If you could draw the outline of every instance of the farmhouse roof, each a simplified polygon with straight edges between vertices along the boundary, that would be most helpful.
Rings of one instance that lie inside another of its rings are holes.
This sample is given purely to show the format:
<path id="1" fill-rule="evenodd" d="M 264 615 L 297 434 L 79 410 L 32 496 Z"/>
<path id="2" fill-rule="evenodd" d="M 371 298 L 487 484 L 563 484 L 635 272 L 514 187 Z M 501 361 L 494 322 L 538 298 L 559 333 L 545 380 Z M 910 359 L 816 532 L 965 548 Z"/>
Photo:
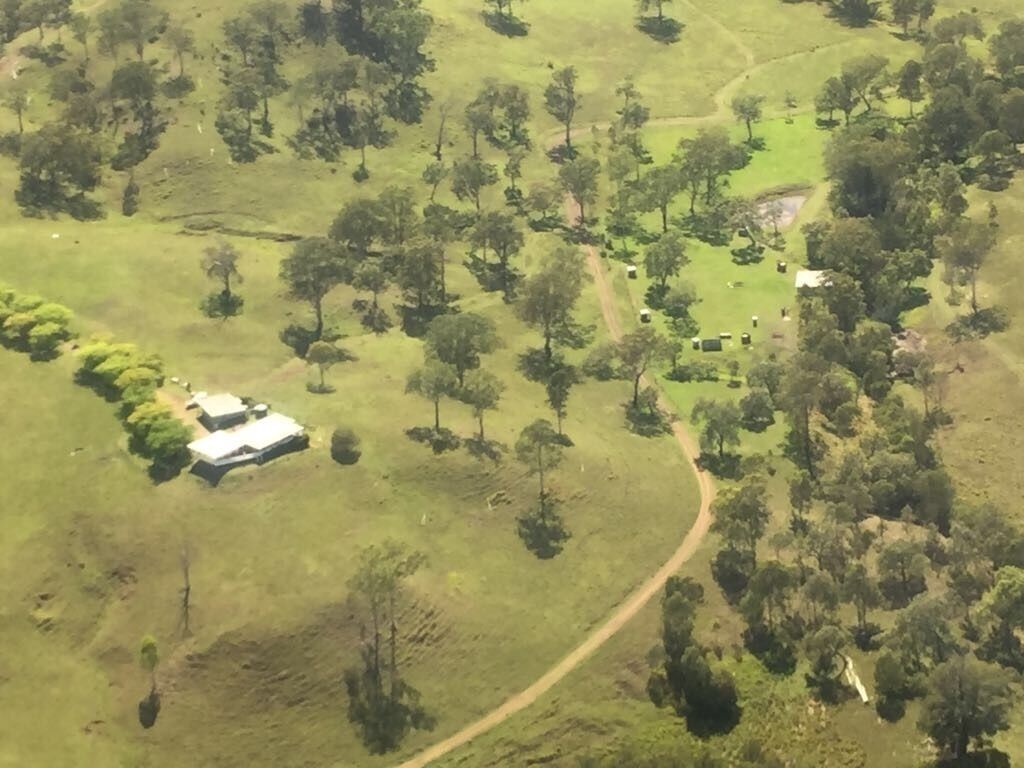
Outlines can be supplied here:
<path id="1" fill-rule="evenodd" d="M 275 413 L 257 421 L 252 422 L 234 431 L 217 431 L 189 444 L 189 449 L 205 460 L 215 462 L 239 453 L 256 453 L 303 434 L 303 427 L 289 417 Z"/>
<path id="2" fill-rule="evenodd" d="M 242 400 L 232 394 L 222 394 L 210 395 L 197 399 L 197 404 L 208 417 L 215 419 L 246 413 L 246 407 Z"/>

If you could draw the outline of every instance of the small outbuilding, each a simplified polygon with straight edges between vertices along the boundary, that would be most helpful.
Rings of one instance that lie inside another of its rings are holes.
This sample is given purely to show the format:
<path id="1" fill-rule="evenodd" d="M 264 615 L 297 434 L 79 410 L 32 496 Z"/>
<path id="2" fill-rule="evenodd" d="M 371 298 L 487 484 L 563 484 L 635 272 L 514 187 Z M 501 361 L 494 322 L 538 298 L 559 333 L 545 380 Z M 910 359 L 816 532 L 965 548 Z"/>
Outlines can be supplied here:
<path id="1" fill-rule="evenodd" d="M 745 332 L 741 334 L 741 342 L 743 346 L 747 346 L 751 345 L 752 341 L 751 334 Z"/>
<path id="2" fill-rule="evenodd" d="M 701 343 L 701 348 L 703 352 L 721 352 L 723 349 L 723 345 L 721 339 L 715 338 L 711 338 L 707 339 L 703 339 Z"/>
<path id="3" fill-rule="evenodd" d="M 639 317 L 642 324 L 648 324 L 652 322 L 652 314 L 650 309 L 645 308 L 640 310 Z"/>
<path id="4" fill-rule="evenodd" d="M 223 394 L 209 395 L 205 393 L 199 393 L 189 402 L 189 406 L 197 406 L 201 413 L 199 420 L 210 431 L 220 430 L 232 426 L 243 423 L 247 420 L 247 407 L 241 399 L 233 395 L 224 393 Z"/>
<path id="5" fill-rule="evenodd" d="M 638 273 L 637 266 L 633 265 L 628 265 L 626 269 L 628 279 L 634 280 L 638 278 Z"/>

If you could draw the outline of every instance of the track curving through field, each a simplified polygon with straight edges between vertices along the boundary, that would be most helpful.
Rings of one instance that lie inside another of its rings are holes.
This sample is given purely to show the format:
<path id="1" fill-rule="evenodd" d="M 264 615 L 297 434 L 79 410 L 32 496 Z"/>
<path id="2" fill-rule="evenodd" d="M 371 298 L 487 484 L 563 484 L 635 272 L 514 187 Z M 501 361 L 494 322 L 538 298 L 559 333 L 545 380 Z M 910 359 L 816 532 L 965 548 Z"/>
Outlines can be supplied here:
<path id="1" fill-rule="evenodd" d="M 717 491 L 711 477 L 698 466 L 699 447 L 681 422 L 676 419 L 672 425 L 672 433 L 686 464 L 696 477 L 700 494 L 698 516 L 680 544 L 667 561 L 623 602 L 617 606 L 609 617 L 566 656 L 528 687 L 504 701 L 500 706 L 447 738 L 427 748 L 400 764 L 397 768 L 424 768 L 500 725 L 514 715 L 530 706 L 582 664 L 636 616 L 663 588 L 668 579 L 692 558 L 708 533 L 712 522 L 711 508 Z M 684 0 L 684 4 L 711 23 L 736 49 L 744 59 L 745 68 L 716 92 L 713 98 L 715 109 L 704 115 L 688 115 L 651 119 L 649 127 L 717 124 L 731 119 L 731 100 L 750 77 L 768 66 L 802 58 L 830 48 L 844 46 L 842 42 L 805 51 L 801 51 L 758 62 L 752 50 L 731 30 L 718 20 Z M 594 247 L 585 247 L 587 266 L 593 279 L 605 326 L 612 340 L 619 340 L 623 334 L 622 322 L 600 258 Z M 604 130 L 610 126 L 606 122 L 573 128 L 570 135 L 574 138 L 584 137 L 595 129 Z M 547 138 L 545 145 L 549 150 L 561 142 L 564 132 L 556 131 Z M 673 412 L 674 407 L 661 395 L 658 402 L 665 411 Z M 567 201 L 567 215 L 571 216 L 571 203 Z"/>

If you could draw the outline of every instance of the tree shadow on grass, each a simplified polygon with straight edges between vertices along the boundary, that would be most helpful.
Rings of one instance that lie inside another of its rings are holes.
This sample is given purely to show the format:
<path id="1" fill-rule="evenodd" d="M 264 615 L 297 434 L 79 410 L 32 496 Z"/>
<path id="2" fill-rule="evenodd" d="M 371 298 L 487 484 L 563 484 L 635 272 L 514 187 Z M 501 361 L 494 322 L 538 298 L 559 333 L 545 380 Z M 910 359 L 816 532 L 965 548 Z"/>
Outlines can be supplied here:
<path id="1" fill-rule="evenodd" d="M 1009 315 L 1005 308 L 1000 306 L 982 309 L 974 313 L 959 317 L 946 328 L 946 333 L 955 340 L 983 339 L 994 333 L 1006 331 L 1010 325 Z"/>
<path id="2" fill-rule="evenodd" d="M 738 479 L 742 476 L 741 467 L 741 457 L 736 454 L 725 454 L 721 456 L 702 452 L 696 462 L 699 468 L 708 471 L 717 477 L 725 479 Z"/>
<path id="3" fill-rule="evenodd" d="M 658 42 L 665 44 L 676 43 L 679 39 L 685 25 L 675 19 L 667 17 L 642 17 L 637 21 L 636 28 Z"/>
<path id="4" fill-rule="evenodd" d="M 549 560 L 561 553 L 565 543 L 572 537 L 557 510 L 557 501 L 548 493 L 544 493 L 539 506 L 517 518 L 517 531 L 526 548 L 540 560 Z"/>
<path id="5" fill-rule="evenodd" d="M 292 349 L 296 356 L 304 359 L 311 345 L 318 340 L 314 330 L 293 323 L 281 330 L 279 337 L 281 342 Z M 337 335 L 330 337 L 325 332 L 320 339 L 326 341 L 334 341 L 338 339 Z"/>
<path id="6" fill-rule="evenodd" d="M 483 11 L 481 15 L 486 26 L 493 31 L 504 36 L 512 38 L 519 37 L 523 37 L 528 34 L 530 27 L 528 23 L 514 16 L 509 16 L 491 11 Z"/>
<path id="7" fill-rule="evenodd" d="M 671 420 L 669 416 L 654 404 L 642 402 L 636 406 L 630 401 L 623 405 L 628 428 L 632 433 L 644 437 L 657 437 L 671 432 Z"/>
<path id="8" fill-rule="evenodd" d="M 756 264 L 762 262 L 764 258 L 765 247 L 761 245 L 755 246 L 748 245 L 742 248 L 734 249 L 731 251 L 733 263 L 742 266 Z"/>
<path id="9" fill-rule="evenodd" d="M 483 439 L 478 436 L 475 436 L 466 440 L 464 444 L 467 450 L 474 458 L 483 459 L 489 459 L 496 463 L 500 462 L 504 454 L 507 450 L 507 446 L 498 441 Z"/>
<path id="10" fill-rule="evenodd" d="M 407 437 L 412 441 L 429 445 L 435 454 L 440 454 L 458 449 L 462 445 L 462 440 L 450 430 L 443 428 L 436 430 L 431 427 L 415 427 L 406 430 Z"/>

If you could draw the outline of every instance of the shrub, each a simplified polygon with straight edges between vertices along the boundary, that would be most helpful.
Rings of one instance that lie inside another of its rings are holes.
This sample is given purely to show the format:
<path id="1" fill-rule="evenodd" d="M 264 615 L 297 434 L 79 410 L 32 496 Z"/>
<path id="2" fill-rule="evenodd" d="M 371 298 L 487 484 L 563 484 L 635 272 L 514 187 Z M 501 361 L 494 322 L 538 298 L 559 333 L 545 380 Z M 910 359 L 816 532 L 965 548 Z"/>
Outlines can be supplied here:
<path id="1" fill-rule="evenodd" d="M 70 310 L 62 305 L 44 301 L 40 296 L 21 294 L 9 288 L 0 288 L 0 339 L 8 346 L 19 351 L 30 353 L 33 359 L 51 359 L 56 356 L 60 344 L 73 337 L 69 327 L 73 316 Z"/>
<path id="2" fill-rule="evenodd" d="M 678 365 L 666 375 L 670 380 L 680 382 L 717 382 L 719 379 L 719 372 L 716 365 L 708 361 L 695 361 Z"/>
<path id="3" fill-rule="evenodd" d="M 331 455 L 334 461 L 343 465 L 355 465 L 361 457 L 360 445 L 362 441 L 352 429 L 340 427 L 334 430 L 331 440 Z"/>

